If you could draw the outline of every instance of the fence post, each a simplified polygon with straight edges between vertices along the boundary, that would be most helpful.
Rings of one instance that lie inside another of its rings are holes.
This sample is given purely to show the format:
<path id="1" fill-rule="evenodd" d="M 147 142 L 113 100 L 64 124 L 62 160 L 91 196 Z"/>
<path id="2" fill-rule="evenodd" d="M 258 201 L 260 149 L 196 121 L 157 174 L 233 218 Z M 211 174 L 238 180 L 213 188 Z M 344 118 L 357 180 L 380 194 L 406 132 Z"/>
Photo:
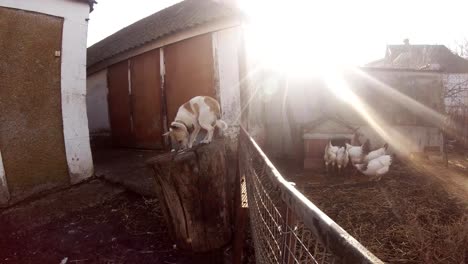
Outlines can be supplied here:
<path id="1" fill-rule="evenodd" d="M 246 226 L 248 215 L 248 208 L 242 197 L 246 195 L 245 190 L 246 192 L 245 172 L 241 155 L 241 145 L 239 142 L 238 153 L 238 168 L 235 181 L 236 183 L 235 200 L 234 204 L 235 208 L 235 223 L 234 227 L 236 231 L 234 232 L 233 251 L 233 264 L 238 264 L 242 263 L 243 250 L 245 243 L 245 238 Z"/>
<path id="2" fill-rule="evenodd" d="M 282 211 L 284 215 L 284 224 L 282 228 L 284 233 L 283 244 L 283 253 L 282 251 L 283 258 L 283 263 L 290 264 L 294 263 L 294 257 L 296 245 L 296 240 L 293 233 L 295 231 L 294 228 L 298 224 L 297 218 L 293 211 L 289 206 L 284 195 L 282 195 L 283 206 Z"/>

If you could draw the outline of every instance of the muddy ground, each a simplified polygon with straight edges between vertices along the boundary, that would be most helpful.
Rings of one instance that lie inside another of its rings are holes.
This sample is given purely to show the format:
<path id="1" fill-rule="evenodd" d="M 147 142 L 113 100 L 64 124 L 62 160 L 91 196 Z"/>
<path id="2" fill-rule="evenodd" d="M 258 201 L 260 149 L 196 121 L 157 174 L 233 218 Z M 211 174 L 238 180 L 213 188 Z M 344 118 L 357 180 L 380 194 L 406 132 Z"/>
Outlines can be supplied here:
<path id="1" fill-rule="evenodd" d="M 156 199 L 148 199 L 130 192 L 122 192 L 106 202 L 80 211 L 67 214 L 47 224 L 35 227 L 25 231 L 21 228 L 13 228 L 14 224 L 0 218 L 1 233 L 0 240 L 0 263 L 59 263 L 66 258 L 66 263 L 157 263 L 165 264 L 178 263 L 182 264 L 195 263 L 223 263 L 223 251 L 202 255 L 191 255 L 180 251 L 174 248 Z"/>
<path id="2" fill-rule="evenodd" d="M 274 163 L 279 167 L 282 174 L 290 180 L 297 182 L 297 188 L 301 191 L 322 210 L 384 262 L 389 263 L 468 263 L 468 201 L 464 200 L 464 196 L 452 191 L 456 186 L 449 187 L 437 177 L 451 177 L 447 170 L 442 170 L 448 175 L 432 175 L 441 171 L 422 166 L 414 167 L 399 163 L 392 165 L 391 171 L 378 183 L 370 182 L 362 175 L 353 175 L 353 171 L 348 171 L 343 175 L 326 175 L 323 170 L 305 171 L 298 169 L 297 163 L 278 161 Z M 458 176 L 468 178 L 468 171 L 457 170 Z"/>

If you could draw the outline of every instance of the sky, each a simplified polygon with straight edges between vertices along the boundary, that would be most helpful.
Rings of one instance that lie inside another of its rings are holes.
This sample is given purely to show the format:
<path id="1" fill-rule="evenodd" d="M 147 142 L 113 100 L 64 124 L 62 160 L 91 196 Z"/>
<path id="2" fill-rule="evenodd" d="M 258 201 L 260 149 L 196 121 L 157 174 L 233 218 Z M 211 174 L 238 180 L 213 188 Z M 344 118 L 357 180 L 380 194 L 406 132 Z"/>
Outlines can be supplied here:
<path id="1" fill-rule="evenodd" d="M 94 7 L 94 11 L 90 14 L 88 28 L 88 39 L 87 43 L 88 47 L 121 29 L 133 23 L 158 11 L 181 1 L 182 0 L 131 0 L 133 1 L 125 0 L 97 0 L 98 3 Z"/>
<path id="2" fill-rule="evenodd" d="M 468 38 L 468 0 L 456 0 L 435 1 L 405 0 L 382 1 L 378 0 L 328 1 L 296 0 L 239 0 L 241 7 L 254 18 L 253 34 L 257 47 L 264 52 L 283 50 L 286 56 L 298 56 L 302 53 L 321 60 L 320 56 L 327 54 L 327 60 L 332 55 L 351 64 L 361 64 L 384 57 L 386 44 L 402 44 L 404 38 L 409 38 L 411 44 L 442 44 L 454 49 L 456 43 Z M 94 11 L 90 14 L 88 44 L 89 46 L 124 27 L 159 10 L 176 3 L 181 0 L 157 0 L 153 1 L 137 0 L 99 0 Z"/>

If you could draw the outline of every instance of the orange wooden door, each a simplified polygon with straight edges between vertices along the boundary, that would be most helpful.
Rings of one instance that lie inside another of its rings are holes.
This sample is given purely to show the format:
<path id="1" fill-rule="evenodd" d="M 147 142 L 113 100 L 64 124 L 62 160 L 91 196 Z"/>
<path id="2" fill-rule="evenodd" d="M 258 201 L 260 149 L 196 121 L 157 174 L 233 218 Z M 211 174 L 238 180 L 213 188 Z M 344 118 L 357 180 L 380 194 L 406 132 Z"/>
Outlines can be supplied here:
<path id="1" fill-rule="evenodd" d="M 151 149 L 163 147 L 163 141 L 162 137 L 163 131 L 161 79 L 160 70 L 160 50 L 156 49 L 135 57 L 131 59 L 131 97 L 133 130 L 135 147 L 142 148 L 149 148 Z"/>
<path id="2" fill-rule="evenodd" d="M 165 73 L 165 90 L 167 109 L 167 117 L 169 122 L 173 121 L 178 110 L 181 105 L 193 97 L 199 95 L 211 96 L 216 99 L 212 38 L 211 34 L 205 34 L 181 41 L 164 47 Z"/>
<path id="3" fill-rule="evenodd" d="M 133 134 L 130 96 L 128 72 L 128 61 L 124 61 L 108 67 L 108 84 L 109 92 L 108 96 L 109 112 L 111 127 L 111 131 L 113 143 L 115 146 L 126 147 L 134 147 L 134 138 Z"/>

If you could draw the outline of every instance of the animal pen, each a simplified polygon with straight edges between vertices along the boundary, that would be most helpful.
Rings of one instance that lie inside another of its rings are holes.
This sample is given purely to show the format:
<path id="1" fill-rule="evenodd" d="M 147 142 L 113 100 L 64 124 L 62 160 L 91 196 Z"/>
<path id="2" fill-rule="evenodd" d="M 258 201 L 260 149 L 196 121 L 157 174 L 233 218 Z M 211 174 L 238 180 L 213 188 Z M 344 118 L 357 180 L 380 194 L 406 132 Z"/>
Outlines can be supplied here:
<path id="1" fill-rule="evenodd" d="M 255 252 L 256 263 L 383 263 L 311 202 L 283 178 L 253 139 L 245 130 L 241 129 L 239 140 L 239 167 L 241 180 L 243 187 L 243 205 L 248 207 Z"/>

